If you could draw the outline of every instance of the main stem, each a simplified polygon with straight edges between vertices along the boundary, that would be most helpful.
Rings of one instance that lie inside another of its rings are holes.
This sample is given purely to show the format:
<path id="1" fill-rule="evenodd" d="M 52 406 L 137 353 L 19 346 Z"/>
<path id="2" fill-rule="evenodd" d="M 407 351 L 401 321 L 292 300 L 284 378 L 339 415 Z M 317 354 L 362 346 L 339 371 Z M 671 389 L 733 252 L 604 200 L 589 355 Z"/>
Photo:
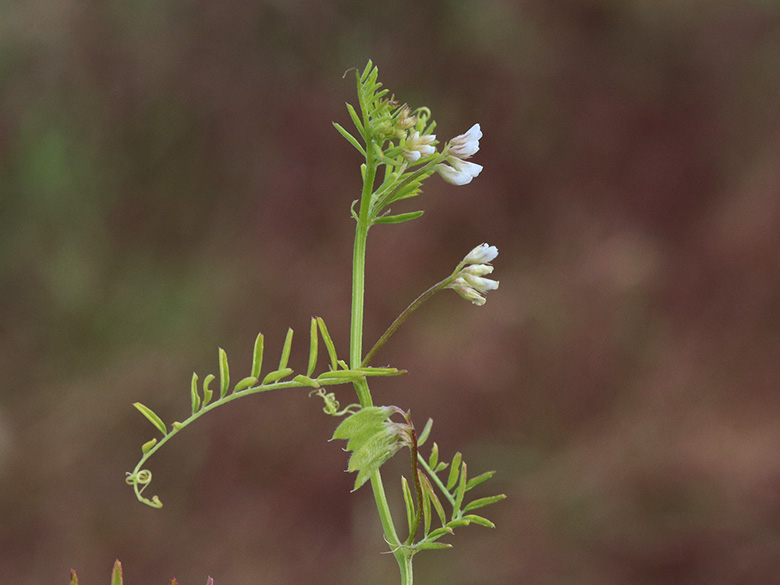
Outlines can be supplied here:
<path id="1" fill-rule="evenodd" d="M 368 231 L 370 226 L 369 209 L 376 172 L 376 165 L 373 159 L 372 150 L 367 144 L 366 168 L 354 243 L 351 320 L 350 337 L 350 368 L 360 368 L 363 360 L 362 348 L 364 305 L 366 248 Z M 380 472 L 376 471 L 372 474 L 370 479 L 376 505 L 386 540 L 390 546 L 399 566 L 402 585 L 412 585 L 413 581 L 411 556 L 408 549 L 404 549 L 395 529 Z M 354 383 L 354 385 L 361 407 L 372 406 L 373 402 L 367 382 L 365 378 Z"/>

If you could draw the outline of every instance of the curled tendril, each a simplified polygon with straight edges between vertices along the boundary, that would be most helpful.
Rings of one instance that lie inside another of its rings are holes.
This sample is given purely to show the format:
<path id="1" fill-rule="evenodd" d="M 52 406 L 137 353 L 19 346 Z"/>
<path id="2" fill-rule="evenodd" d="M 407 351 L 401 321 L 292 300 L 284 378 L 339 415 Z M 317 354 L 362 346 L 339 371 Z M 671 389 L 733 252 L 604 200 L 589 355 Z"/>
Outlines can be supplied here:
<path id="1" fill-rule="evenodd" d="M 335 397 L 335 393 L 326 393 L 323 388 L 319 388 L 310 392 L 309 395 L 315 394 L 323 399 L 324 403 L 323 412 L 331 416 L 342 416 L 346 414 L 352 414 L 361 408 L 358 404 L 351 404 L 343 409 L 339 410 L 340 404 Z"/>
<path id="2" fill-rule="evenodd" d="M 157 495 L 153 496 L 151 500 L 143 496 L 142 494 L 152 479 L 152 473 L 148 470 L 143 469 L 133 473 L 127 472 L 126 482 L 128 485 L 132 485 L 137 496 L 138 500 L 154 508 L 161 508 L 163 504 L 160 500 Z"/>

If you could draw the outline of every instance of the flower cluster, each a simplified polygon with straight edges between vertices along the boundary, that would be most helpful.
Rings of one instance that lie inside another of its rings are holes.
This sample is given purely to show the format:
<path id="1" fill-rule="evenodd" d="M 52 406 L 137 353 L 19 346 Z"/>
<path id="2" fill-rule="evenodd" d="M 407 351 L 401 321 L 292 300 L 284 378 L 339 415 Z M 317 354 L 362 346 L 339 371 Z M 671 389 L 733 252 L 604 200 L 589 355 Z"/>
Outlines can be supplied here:
<path id="1" fill-rule="evenodd" d="M 475 154 L 479 149 L 479 141 L 482 136 L 480 125 L 475 123 L 467 132 L 456 137 L 449 141 L 444 151 L 445 161 L 436 165 L 435 170 L 448 182 L 458 186 L 467 184 L 482 171 L 482 166 L 466 160 Z M 418 129 L 407 135 L 404 127 L 401 131 L 403 135 L 401 155 L 410 163 L 417 163 L 420 159 L 436 154 L 436 134 L 421 134 Z M 402 109 L 402 114 L 399 118 L 398 126 L 401 127 L 401 119 L 405 117 Z M 407 120 L 414 120 L 414 116 L 408 116 Z"/>
<path id="2" fill-rule="evenodd" d="M 405 147 L 401 154 L 411 163 L 417 162 L 420 158 L 432 155 L 436 152 L 435 146 L 436 138 L 436 134 L 420 135 L 419 131 L 415 131 L 411 136 L 407 137 L 405 141 Z"/>
<path id="3" fill-rule="evenodd" d="M 497 257 L 498 251 L 496 247 L 483 243 L 472 250 L 463 260 L 461 264 L 466 264 L 458 273 L 456 277 L 447 287 L 456 291 L 460 296 L 476 305 L 481 306 L 486 302 L 485 295 L 488 291 L 495 290 L 499 287 L 499 282 L 484 277 L 493 272 L 493 266 L 487 264 Z"/>
<path id="4" fill-rule="evenodd" d="M 475 123 L 466 133 L 451 139 L 444 151 L 447 155 L 446 162 L 436 165 L 436 169 L 445 181 L 458 186 L 467 184 L 482 171 L 482 166 L 466 160 L 479 150 L 479 141 L 482 136 L 480 125 Z"/>

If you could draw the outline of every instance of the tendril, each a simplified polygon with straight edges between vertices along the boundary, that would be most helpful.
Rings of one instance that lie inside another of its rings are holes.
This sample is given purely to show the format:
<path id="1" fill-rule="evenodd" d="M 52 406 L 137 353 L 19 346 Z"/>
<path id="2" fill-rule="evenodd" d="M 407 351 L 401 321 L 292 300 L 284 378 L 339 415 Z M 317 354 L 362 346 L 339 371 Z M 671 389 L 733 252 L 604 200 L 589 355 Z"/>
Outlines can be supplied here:
<path id="1" fill-rule="evenodd" d="M 151 500 L 142 495 L 143 492 L 152 480 L 152 473 L 148 470 L 143 469 L 133 473 L 127 472 L 126 482 L 128 485 L 132 485 L 137 496 L 138 500 L 154 508 L 161 508 L 163 504 L 162 503 L 157 495 L 153 496 Z"/>
<path id="2" fill-rule="evenodd" d="M 351 404 L 339 411 L 340 405 L 333 392 L 327 393 L 321 388 L 310 391 L 309 396 L 315 394 L 324 400 L 323 412 L 331 416 L 339 417 L 348 414 L 352 414 L 361 408 L 359 404 Z"/>

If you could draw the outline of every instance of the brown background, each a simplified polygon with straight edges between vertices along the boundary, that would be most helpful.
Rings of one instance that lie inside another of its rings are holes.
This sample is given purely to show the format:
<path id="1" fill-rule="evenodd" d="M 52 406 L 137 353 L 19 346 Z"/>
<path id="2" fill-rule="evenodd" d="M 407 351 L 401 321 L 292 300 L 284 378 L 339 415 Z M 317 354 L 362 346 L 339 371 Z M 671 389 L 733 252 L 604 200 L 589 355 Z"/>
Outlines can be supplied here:
<path id="1" fill-rule="evenodd" d="M 444 140 L 482 123 L 481 177 L 460 189 L 433 177 L 420 198 L 397 210 L 426 209 L 421 221 L 371 230 L 367 294 L 367 345 L 417 293 L 445 275 L 471 247 L 485 240 L 500 247 L 495 273 L 502 287 L 479 309 L 448 292 L 433 300 L 377 357 L 411 372 L 407 377 L 374 383 L 376 401 L 410 408 L 419 424 L 434 416 L 434 436 L 446 457 L 461 449 L 473 473 L 497 468 L 492 488 L 510 497 L 487 512 L 498 528 L 463 528 L 452 540 L 456 550 L 419 555 L 418 583 L 461 585 L 772 584 L 780 573 L 780 107 L 780 7 L 772 1 L 531 0 L 388 2 L 273 0 L 31 0 L 0 5 L 0 576 L 10 584 L 61 585 L 76 567 L 83 585 L 106 583 L 114 558 L 123 560 L 127 585 L 201 584 L 212 574 L 216 585 L 398 583 L 397 569 L 385 551 L 368 489 L 351 494 L 342 445 L 327 442 L 335 424 L 304 391 L 244 399 L 201 420 L 152 459 L 153 491 L 167 504 L 160 512 L 138 504 L 123 480 L 154 430 L 130 404 L 140 399 L 169 421 L 187 416 L 190 374 L 215 372 L 218 345 L 228 350 L 235 377 L 246 375 L 253 336 L 262 329 L 274 361 L 288 325 L 298 330 L 291 364 L 303 368 L 309 316 L 322 315 L 346 355 L 352 229 L 348 209 L 359 188 L 358 156 L 330 125 L 350 122 L 342 103 L 354 100 L 354 79 L 343 71 L 374 59 L 387 86 L 411 106 L 430 105 Z M 406 461 L 389 462 L 387 480 L 395 498 Z"/>

